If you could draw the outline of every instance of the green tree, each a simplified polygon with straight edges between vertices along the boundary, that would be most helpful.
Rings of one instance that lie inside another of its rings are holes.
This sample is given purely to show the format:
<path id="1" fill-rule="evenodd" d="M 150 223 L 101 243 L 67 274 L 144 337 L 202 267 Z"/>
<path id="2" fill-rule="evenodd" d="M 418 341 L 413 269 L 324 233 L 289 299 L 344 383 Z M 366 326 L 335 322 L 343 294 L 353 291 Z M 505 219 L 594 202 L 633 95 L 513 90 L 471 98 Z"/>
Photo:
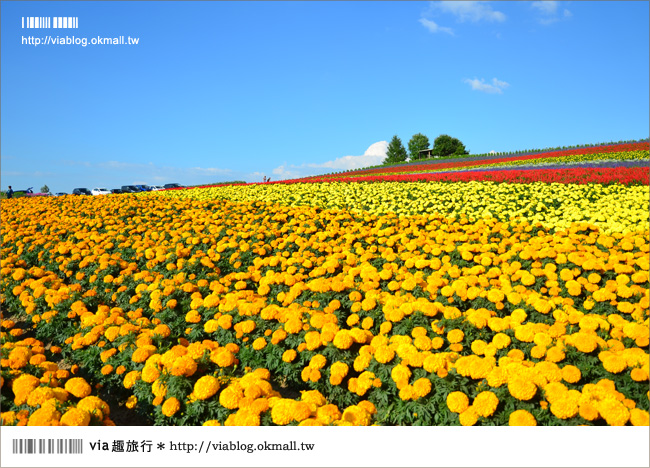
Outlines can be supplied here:
<path id="1" fill-rule="evenodd" d="M 43 193 L 50 193 L 50 190 L 48 186 L 47 185 L 43 185 L 45 186 L 41 187 L 40 192 Z"/>
<path id="2" fill-rule="evenodd" d="M 416 160 L 422 159 L 420 152 L 422 150 L 428 149 L 430 143 L 428 137 L 420 133 L 416 133 L 418 134 L 413 135 L 411 139 L 408 144 L 409 152 L 411 161 Z"/>
<path id="3" fill-rule="evenodd" d="M 443 157 L 452 155 L 457 156 L 469 154 L 464 145 L 461 141 L 448 135 L 444 134 L 437 137 L 434 141 L 434 145 L 432 151 L 432 155 Z"/>
<path id="4" fill-rule="evenodd" d="M 403 145 L 400 138 L 396 134 L 392 139 L 388 146 L 386 157 L 382 164 L 390 164 L 395 163 L 402 162 L 407 160 L 407 154 L 406 150 Z"/>

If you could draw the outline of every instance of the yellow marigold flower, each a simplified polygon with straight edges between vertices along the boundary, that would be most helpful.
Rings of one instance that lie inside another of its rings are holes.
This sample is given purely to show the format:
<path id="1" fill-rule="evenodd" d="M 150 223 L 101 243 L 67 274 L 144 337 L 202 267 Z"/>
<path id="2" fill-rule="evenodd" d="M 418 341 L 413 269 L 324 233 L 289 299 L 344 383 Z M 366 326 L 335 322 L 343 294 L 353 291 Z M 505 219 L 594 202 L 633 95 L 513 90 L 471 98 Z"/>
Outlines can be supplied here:
<path id="1" fill-rule="evenodd" d="M 220 388 L 220 383 L 215 377 L 210 375 L 206 375 L 198 379 L 194 386 L 194 394 L 197 398 L 201 400 L 205 400 L 213 396 L 217 393 Z"/>
<path id="2" fill-rule="evenodd" d="M 62 426 L 89 426 L 91 418 L 89 413 L 87 411 L 76 408 L 71 408 L 61 417 L 60 422 Z"/>
<path id="3" fill-rule="evenodd" d="M 341 349 L 347 349 L 351 347 L 354 341 L 348 330 L 339 330 L 334 337 L 333 344 L 336 348 Z"/>
<path id="4" fill-rule="evenodd" d="M 75 377 L 67 381 L 65 385 L 65 389 L 73 395 L 78 398 L 83 398 L 91 394 L 91 386 L 87 383 L 85 379 L 81 377 Z"/>
<path id="5" fill-rule="evenodd" d="M 29 374 L 22 374 L 17 379 L 13 381 L 12 388 L 15 396 L 14 403 L 19 406 L 23 404 L 27 401 L 28 396 L 34 389 L 40 385 L 40 380 L 37 378 Z"/>
<path id="6" fill-rule="evenodd" d="M 233 353 L 226 348 L 220 348 L 211 352 L 210 360 L 219 366 L 223 368 L 232 366 L 235 362 L 235 357 Z"/>
<path id="7" fill-rule="evenodd" d="M 133 409 L 136 405 L 138 400 L 136 399 L 138 398 L 133 395 L 131 395 L 127 400 L 125 404 L 125 406 L 129 409 Z"/>
<path id="8" fill-rule="evenodd" d="M 290 349 L 286 351 L 285 351 L 282 356 L 282 360 L 289 363 L 296 359 L 297 355 L 297 353 L 294 349 Z"/>
<path id="9" fill-rule="evenodd" d="M 155 353 L 156 347 L 152 345 L 146 345 L 136 349 L 133 353 L 132 358 L 131 358 L 133 362 L 140 363 L 145 362 L 149 357 Z"/>
<path id="10" fill-rule="evenodd" d="M 238 408 L 240 402 L 244 396 L 242 387 L 236 384 L 232 384 L 222 390 L 219 396 L 219 401 L 222 406 L 229 409 L 234 409 Z"/>
<path id="11" fill-rule="evenodd" d="M 583 402 L 579 402 L 579 415 L 584 419 L 589 421 L 593 421 L 599 418 L 599 414 L 598 410 L 594 407 L 592 403 L 588 401 Z"/>
<path id="12" fill-rule="evenodd" d="M 505 295 L 502 290 L 496 289 L 490 289 L 487 294 L 487 299 L 491 302 L 495 303 L 504 301 Z"/>
<path id="13" fill-rule="evenodd" d="M 603 366 L 607 371 L 612 373 L 617 374 L 624 371 L 627 367 L 627 363 L 626 359 L 622 356 L 618 355 L 611 355 L 602 360 Z"/>
<path id="14" fill-rule="evenodd" d="M 320 407 L 326 404 L 327 402 L 325 398 L 322 393 L 316 390 L 311 390 L 309 391 L 301 391 L 301 400 L 309 404 L 313 404 Z"/>
<path id="15" fill-rule="evenodd" d="M 561 348 L 557 346 L 553 346 L 546 351 L 546 360 L 550 362 L 554 362 L 555 363 L 560 362 L 566 358 L 566 356 L 564 352 Z"/>
<path id="16" fill-rule="evenodd" d="M 509 419 L 509 426 L 536 426 L 537 424 L 536 420 L 532 414 L 525 410 L 516 410 L 510 414 Z"/>
<path id="17" fill-rule="evenodd" d="M 630 409 L 630 421 L 633 426 L 650 426 L 650 419 L 648 411 L 642 410 L 638 408 Z"/>
<path id="18" fill-rule="evenodd" d="M 293 411 L 295 402 L 292 400 L 281 399 L 272 407 L 271 414 L 272 419 L 274 424 L 279 425 L 286 425 L 293 421 L 294 419 Z"/>
<path id="19" fill-rule="evenodd" d="M 515 398 L 522 401 L 527 401 L 533 398 L 537 392 L 537 387 L 533 381 L 516 376 L 508 381 L 508 389 L 511 395 Z"/>
<path id="20" fill-rule="evenodd" d="M 475 409 L 471 406 L 464 411 L 459 415 L 459 421 L 462 426 L 472 426 L 476 424 L 478 420 L 478 415 Z"/>
<path id="21" fill-rule="evenodd" d="M 160 377 L 160 370 L 154 365 L 145 365 L 142 370 L 141 378 L 144 382 L 151 383 Z M 131 388 L 126 386 L 127 381 L 125 377 L 125 388 Z M 136 378 L 132 383 L 135 383 Z"/>
<path id="22" fill-rule="evenodd" d="M 465 335 L 463 331 L 458 329 L 450 330 L 447 334 L 447 339 L 448 339 L 450 343 L 454 344 L 459 343 L 463 340 Z"/>
<path id="23" fill-rule="evenodd" d="M 318 408 L 316 412 L 316 418 L 322 423 L 328 425 L 333 423 L 341 419 L 341 413 L 337 406 L 332 404 L 328 404 Z"/>
<path id="24" fill-rule="evenodd" d="M 576 384 L 581 378 L 581 373 L 580 369 L 575 366 L 571 365 L 565 365 L 562 369 L 562 379 L 568 383 Z"/>
<path id="25" fill-rule="evenodd" d="M 507 376 L 503 369 L 497 367 L 494 368 L 488 373 L 487 378 L 488 385 L 494 388 L 499 387 L 507 382 Z"/>
<path id="26" fill-rule="evenodd" d="M 77 408 L 87 411 L 91 416 L 95 415 L 100 422 L 106 416 L 110 416 L 110 408 L 108 404 L 104 401 L 98 397 L 94 396 L 88 396 L 80 400 L 77 404 Z"/>
<path id="27" fill-rule="evenodd" d="M 180 402 L 176 397 L 171 397 L 166 399 L 162 406 L 162 414 L 168 417 L 172 417 L 174 414 L 180 410 Z"/>
<path id="28" fill-rule="evenodd" d="M 27 424 L 29 426 L 50 426 L 54 425 L 58 423 L 61 417 L 61 412 L 57 411 L 55 407 L 51 405 L 45 405 L 35 411 L 29 417 Z"/>
<path id="29" fill-rule="evenodd" d="M 218 420 L 207 420 L 201 425 L 204 426 L 221 426 L 221 425 Z"/>
<path id="30" fill-rule="evenodd" d="M 483 417 L 487 417 L 491 416 L 495 412 L 498 405 L 499 401 L 497 397 L 493 392 L 489 391 L 483 391 L 476 396 L 472 405 L 476 411 L 478 415 Z"/>
<path id="31" fill-rule="evenodd" d="M 310 359 L 309 366 L 316 369 L 320 369 L 324 367 L 326 365 L 327 361 L 327 360 L 324 356 L 320 354 L 316 354 Z"/>
<path id="32" fill-rule="evenodd" d="M 498 333 L 493 337 L 492 342 L 497 349 L 503 349 L 508 347 L 511 343 L 511 339 L 507 334 L 503 333 Z"/>
<path id="33" fill-rule="evenodd" d="M 350 423 L 355 426 L 369 426 L 371 422 L 371 417 L 370 413 L 363 408 L 357 405 L 351 406 L 345 409 L 341 417 L 341 420 Z"/>
<path id="34" fill-rule="evenodd" d="M 38 387 L 32 391 L 29 395 L 27 399 L 27 404 L 33 407 L 41 405 L 46 401 L 50 399 L 55 397 L 54 393 L 52 389 L 48 387 Z"/>
<path id="35" fill-rule="evenodd" d="M 560 419 L 568 419 L 574 417 L 579 412 L 578 402 L 567 394 L 564 394 L 551 402 L 550 409 L 553 414 Z"/>
<path id="36" fill-rule="evenodd" d="M 446 399 L 447 406 L 449 410 L 455 413 L 461 413 L 465 411 L 469 406 L 469 400 L 467 396 L 462 392 L 458 391 L 454 391 L 449 394 Z"/>
<path id="37" fill-rule="evenodd" d="M 15 347 L 9 354 L 8 361 L 9 359 L 9 366 L 13 369 L 19 369 L 27 365 L 32 355 L 31 349 L 24 347 Z"/>
<path id="38" fill-rule="evenodd" d="M 197 368 L 197 363 L 189 356 L 185 355 L 177 358 L 173 363 L 169 371 L 172 375 L 177 376 L 181 376 L 190 377 L 196 372 Z"/>
<path id="39" fill-rule="evenodd" d="M 8 411 L 0 414 L 0 425 L 7 426 L 15 425 L 14 424 L 17 420 L 16 412 L 12 411 Z"/>
<path id="40" fill-rule="evenodd" d="M 377 362 L 384 364 L 389 363 L 394 358 L 395 354 L 394 349 L 390 347 L 385 345 L 381 345 L 375 350 L 374 357 Z"/>
<path id="41" fill-rule="evenodd" d="M 431 392 L 432 386 L 431 381 L 427 378 L 421 378 L 416 380 L 413 384 L 413 388 L 418 399 L 427 395 Z"/>
<path id="42" fill-rule="evenodd" d="M 642 368 L 633 368 L 630 375 L 633 380 L 638 382 L 642 382 L 648 380 L 649 376 L 648 371 Z"/>
<path id="43" fill-rule="evenodd" d="M 432 349 L 441 349 L 444 344 L 444 339 L 440 337 L 434 337 L 431 341 Z"/>
<path id="44" fill-rule="evenodd" d="M 261 337 L 259 337 L 253 341 L 253 349 L 258 351 L 263 349 L 266 345 L 267 343 L 265 338 Z"/>
<path id="45" fill-rule="evenodd" d="M 622 426 L 626 424 L 630 417 L 630 412 L 621 401 L 611 398 L 608 398 L 594 403 L 602 418 L 611 426 Z"/>

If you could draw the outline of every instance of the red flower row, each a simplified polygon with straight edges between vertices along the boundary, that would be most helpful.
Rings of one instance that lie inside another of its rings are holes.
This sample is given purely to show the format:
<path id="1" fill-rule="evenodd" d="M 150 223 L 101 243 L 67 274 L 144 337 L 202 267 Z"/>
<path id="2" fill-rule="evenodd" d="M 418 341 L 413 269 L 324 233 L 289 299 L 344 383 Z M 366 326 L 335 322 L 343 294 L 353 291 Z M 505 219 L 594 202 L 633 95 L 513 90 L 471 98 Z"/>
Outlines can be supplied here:
<path id="1" fill-rule="evenodd" d="M 331 182 L 405 182 L 428 181 L 457 182 L 484 181 L 515 183 L 526 183 L 541 182 L 545 183 L 582 184 L 593 183 L 604 184 L 619 183 L 625 185 L 650 185 L 650 167 L 615 167 L 613 168 L 583 168 L 549 169 L 497 170 L 455 172 L 445 173 L 395 174 L 380 176 L 352 177 L 330 177 L 326 176 L 280 181 L 275 183 L 308 183 Z"/>

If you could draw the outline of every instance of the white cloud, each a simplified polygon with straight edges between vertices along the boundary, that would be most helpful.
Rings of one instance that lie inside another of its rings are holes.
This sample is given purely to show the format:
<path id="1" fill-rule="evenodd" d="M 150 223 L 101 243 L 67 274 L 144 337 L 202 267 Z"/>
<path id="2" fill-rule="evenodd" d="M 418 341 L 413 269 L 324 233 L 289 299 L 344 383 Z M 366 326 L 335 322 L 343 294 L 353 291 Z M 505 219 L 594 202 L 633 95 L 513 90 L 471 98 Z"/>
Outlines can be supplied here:
<path id="1" fill-rule="evenodd" d="M 229 174 L 233 171 L 229 169 L 215 168 L 211 167 L 207 168 L 197 167 L 192 167 L 188 169 L 190 174 L 201 175 L 217 175 Z"/>
<path id="2" fill-rule="evenodd" d="M 486 83 L 484 79 L 480 79 L 474 78 L 473 80 L 469 79 L 464 79 L 463 81 L 469 84 L 473 90 L 479 91 L 492 94 L 502 94 L 503 90 L 509 87 L 511 85 L 505 81 L 501 81 L 496 78 L 492 79 L 491 83 Z"/>
<path id="3" fill-rule="evenodd" d="M 532 2 L 531 7 L 538 10 L 544 14 L 556 14 L 558 7 L 558 1 L 545 0 L 547 1 L 536 1 Z"/>
<path id="4" fill-rule="evenodd" d="M 419 18 L 419 22 L 432 33 L 443 32 L 454 36 L 453 29 L 446 27 L 442 27 L 435 23 L 434 21 L 423 18 Z"/>
<path id="5" fill-rule="evenodd" d="M 491 22 L 501 22 L 505 21 L 506 17 L 504 13 L 492 9 L 492 7 L 485 2 L 473 1 L 440 1 L 433 3 L 433 6 L 440 11 L 452 14 L 456 17 L 459 22 L 463 22 L 467 21 L 472 22 L 486 21 Z"/>
<path id="6" fill-rule="evenodd" d="M 370 166 L 379 165 L 385 159 L 388 146 L 388 141 L 380 141 L 373 144 L 365 151 L 363 155 L 355 156 L 345 156 L 321 163 L 304 163 L 300 165 L 282 165 L 276 168 L 272 171 L 275 176 L 281 180 L 298 178 L 332 172 L 357 169 Z"/>
<path id="7" fill-rule="evenodd" d="M 538 18 L 538 22 L 543 25 L 550 25 L 563 19 L 565 20 L 571 17 L 572 13 L 567 9 L 563 9 L 562 14 L 560 14 L 558 1 L 544 0 L 546 1 L 535 1 L 531 3 L 531 8 L 537 10 L 540 16 Z"/>

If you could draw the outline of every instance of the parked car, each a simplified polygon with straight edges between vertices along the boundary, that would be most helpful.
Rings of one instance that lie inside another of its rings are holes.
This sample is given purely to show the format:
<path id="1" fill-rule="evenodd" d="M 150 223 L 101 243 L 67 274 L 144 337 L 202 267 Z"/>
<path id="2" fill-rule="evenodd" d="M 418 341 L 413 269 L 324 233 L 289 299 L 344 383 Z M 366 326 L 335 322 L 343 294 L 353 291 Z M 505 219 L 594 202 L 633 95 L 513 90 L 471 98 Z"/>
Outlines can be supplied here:
<path id="1" fill-rule="evenodd" d="M 59 192 L 54 195 L 56 196 L 63 196 L 68 195 L 67 193 L 63 192 Z"/>
<path id="2" fill-rule="evenodd" d="M 151 186 L 150 187 L 151 191 L 158 191 L 163 190 L 163 186 L 153 185 Z"/>
<path id="3" fill-rule="evenodd" d="M 140 191 L 142 192 L 149 191 L 151 190 L 149 186 L 148 185 L 140 184 L 135 187 Z"/>
<path id="4" fill-rule="evenodd" d="M 107 195 L 111 193 L 110 191 L 109 191 L 105 188 L 95 188 L 91 190 L 92 195 Z"/>
<path id="5" fill-rule="evenodd" d="M 73 195 L 92 195 L 91 191 L 86 188 L 74 188 L 72 192 Z"/>
<path id="6" fill-rule="evenodd" d="M 179 188 L 183 187 L 183 186 L 177 183 L 168 183 L 170 184 L 165 184 L 164 187 L 165 189 L 174 188 Z"/>
<path id="7" fill-rule="evenodd" d="M 139 192 L 135 185 L 125 185 L 121 187 L 122 192 L 125 193 L 135 193 Z"/>
<path id="8" fill-rule="evenodd" d="M 117 194 L 124 193 L 121 189 L 111 189 L 111 193 L 113 194 Z"/>

